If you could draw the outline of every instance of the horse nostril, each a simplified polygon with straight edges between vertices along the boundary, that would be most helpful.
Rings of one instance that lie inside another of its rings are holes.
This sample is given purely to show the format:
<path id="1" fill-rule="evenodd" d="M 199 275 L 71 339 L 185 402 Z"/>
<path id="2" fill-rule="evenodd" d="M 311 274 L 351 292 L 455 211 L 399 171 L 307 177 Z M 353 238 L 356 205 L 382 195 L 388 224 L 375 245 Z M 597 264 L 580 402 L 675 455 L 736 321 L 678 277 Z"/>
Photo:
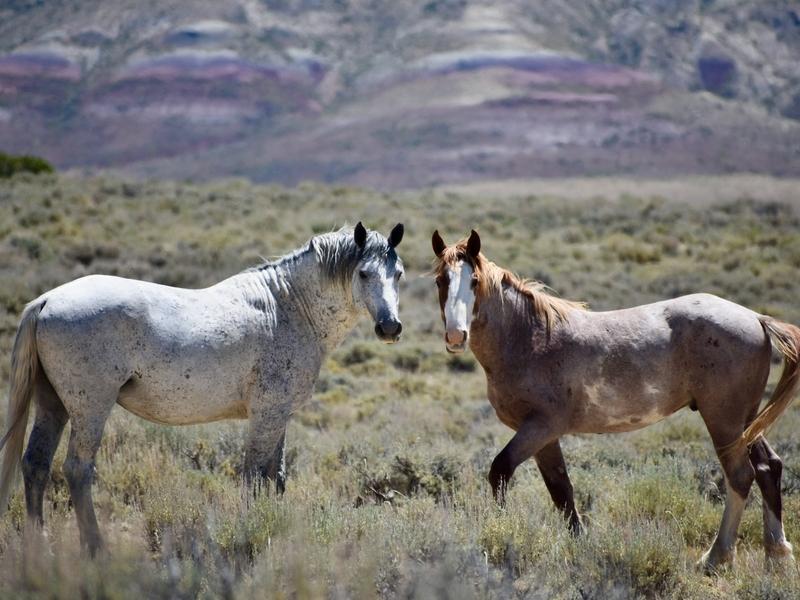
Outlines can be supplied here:
<path id="1" fill-rule="evenodd" d="M 380 328 L 384 335 L 389 336 L 394 336 L 399 335 L 402 330 L 402 324 L 397 321 L 389 321 L 385 322 L 380 322 Z"/>
<path id="2" fill-rule="evenodd" d="M 448 330 L 445 334 L 445 341 L 449 344 L 454 345 L 463 344 L 466 340 L 467 336 L 467 332 L 463 330 Z"/>
<path id="3" fill-rule="evenodd" d="M 375 331 L 378 336 L 384 338 L 395 337 L 399 336 L 402 330 L 402 326 L 400 322 L 396 321 L 384 321 L 376 324 L 375 327 Z"/>

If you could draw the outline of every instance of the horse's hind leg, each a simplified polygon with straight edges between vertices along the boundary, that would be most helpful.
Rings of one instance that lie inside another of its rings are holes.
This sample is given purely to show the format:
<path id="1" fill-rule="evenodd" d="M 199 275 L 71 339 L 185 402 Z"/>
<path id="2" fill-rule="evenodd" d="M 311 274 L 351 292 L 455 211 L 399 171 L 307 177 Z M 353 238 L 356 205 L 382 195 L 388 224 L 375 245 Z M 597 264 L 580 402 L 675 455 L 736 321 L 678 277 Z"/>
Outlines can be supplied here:
<path id="1" fill-rule="evenodd" d="M 712 572 L 718 567 L 733 560 L 735 554 L 738 529 L 749 492 L 755 477 L 755 472 L 749 460 L 748 450 L 745 446 L 736 444 L 744 430 L 744 424 L 735 426 L 729 423 L 722 424 L 710 421 L 703 415 L 725 475 L 726 493 L 724 512 L 718 533 L 711 547 L 700 560 L 700 564 L 706 572 Z"/>
<path id="2" fill-rule="evenodd" d="M 732 561 L 735 554 L 738 528 L 745 506 L 747 497 L 755 475 L 754 470 L 749 461 L 746 448 L 737 449 L 726 452 L 717 452 L 725 474 L 726 492 L 725 506 L 722 519 L 718 533 L 710 549 L 703 555 L 701 562 L 706 571 L 712 571 L 722 564 Z"/>
<path id="3" fill-rule="evenodd" d="M 567 472 L 566 465 L 558 439 L 540 450 L 534 457 L 545 484 L 556 507 L 562 511 L 569 524 L 571 532 L 576 535 L 580 534 L 583 529 L 582 521 L 574 503 L 573 488 Z"/>
<path id="4" fill-rule="evenodd" d="M 780 559 L 792 556 L 792 546 L 786 541 L 782 521 L 781 479 L 782 469 L 782 461 L 770 446 L 766 440 L 762 437 L 753 444 L 749 454 L 751 463 L 755 470 L 756 479 L 762 494 L 762 504 L 765 552 L 768 559 Z"/>
<path id="5" fill-rule="evenodd" d="M 68 417 L 67 413 L 61 401 L 44 375 L 40 374 L 37 379 L 35 391 L 36 405 L 35 421 L 23 459 L 22 466 L 25 488 L 26 507 L 29 522 L 39 526 L 43 526 L 43 505 L 44 495 L 52 464 L 52 461 Z"/>
<path id="6" fill-rule="evenodd" d="M 64 463 L 64 472 L 69 488 L 77 519 L 82 544 L 88 551 L 93 557 L 103 546 L 93 505 L 92 491 L 95 469 L 95 457 L 100 445 L 105 424 L 116 399 L 92 404 L 85 399 L 76 410 L 70 410 L 71 431 L 66 459 Z"/>

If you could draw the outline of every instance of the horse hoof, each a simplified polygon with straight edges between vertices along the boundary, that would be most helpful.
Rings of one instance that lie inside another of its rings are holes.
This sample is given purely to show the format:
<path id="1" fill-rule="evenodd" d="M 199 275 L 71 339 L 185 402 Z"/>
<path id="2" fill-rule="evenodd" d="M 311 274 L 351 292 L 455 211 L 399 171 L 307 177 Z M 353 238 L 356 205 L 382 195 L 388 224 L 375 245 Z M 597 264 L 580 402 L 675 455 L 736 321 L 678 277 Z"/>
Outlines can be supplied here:
<path id="1" fill-rule="evenodd" d="M 716 574 L 724 567 L 732 563 L 735 557 L 735 549 L 726 551 L 712 548 L 706 552 L 696 564 L 697 568 L 706 575 L 710 576 Z"/>
<path id="2" fill-rule="evenodd" d="M 585 524 L 582 519 L 580 517 L 572 519 L 569 523 L 569 530 L 572 536 L 577 538 L 583 536 L 586 532 L 586 528 Z"/>
<path id="3" fill-rule="evenodd" d="M 767 568 L 770 568 L 794 564 L 795 560 L 793 554 L 793 549 L 791 544 L 785 541 L 774 544 L 769 544 L 765 546 L 765 556 Z"/>

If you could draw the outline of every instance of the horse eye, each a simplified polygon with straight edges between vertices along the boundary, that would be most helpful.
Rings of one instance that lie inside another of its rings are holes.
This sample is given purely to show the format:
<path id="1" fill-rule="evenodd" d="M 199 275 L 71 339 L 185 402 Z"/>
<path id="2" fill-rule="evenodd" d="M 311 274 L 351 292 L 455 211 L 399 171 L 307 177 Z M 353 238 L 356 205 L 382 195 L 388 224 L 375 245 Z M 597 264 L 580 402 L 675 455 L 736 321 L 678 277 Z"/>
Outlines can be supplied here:
<path id="1" fill-rule="evenodd" d="M 399 281 L 403 275 L 403 272 L 399 271 L 395 274 L 395 279 Z"/>
<path id="2" fill-rule="evenodd" d="M 359 276 L 362 280 L 366 280 L 368 278 L 368 274 L 366 271 L 362 270 L 359 271 Z"/>
<path id="3" fill-rule="evenodd" d="M 473 290 L 477 287 L 478 281 L 476 277 L 474 277 L 471 279 L 471 283 L 470 285 Z"/>

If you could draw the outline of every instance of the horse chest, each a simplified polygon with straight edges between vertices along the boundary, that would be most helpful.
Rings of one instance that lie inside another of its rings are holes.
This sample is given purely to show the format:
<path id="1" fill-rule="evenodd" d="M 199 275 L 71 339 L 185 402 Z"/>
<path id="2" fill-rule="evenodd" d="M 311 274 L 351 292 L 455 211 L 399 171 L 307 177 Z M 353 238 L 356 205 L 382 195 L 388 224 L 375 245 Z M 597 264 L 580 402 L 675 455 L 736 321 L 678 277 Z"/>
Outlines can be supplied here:
<path id="1" fill-rule="evenodd" d="M 517 385 L 511 384 L 507 381 L 500 382 L 488 379 L 488 399 L 495 411 L 499 420 L 515 430 L 531 413 L 536 412 L 541 405 L 541 401 L 538 392 L 523 385 Z"/>

